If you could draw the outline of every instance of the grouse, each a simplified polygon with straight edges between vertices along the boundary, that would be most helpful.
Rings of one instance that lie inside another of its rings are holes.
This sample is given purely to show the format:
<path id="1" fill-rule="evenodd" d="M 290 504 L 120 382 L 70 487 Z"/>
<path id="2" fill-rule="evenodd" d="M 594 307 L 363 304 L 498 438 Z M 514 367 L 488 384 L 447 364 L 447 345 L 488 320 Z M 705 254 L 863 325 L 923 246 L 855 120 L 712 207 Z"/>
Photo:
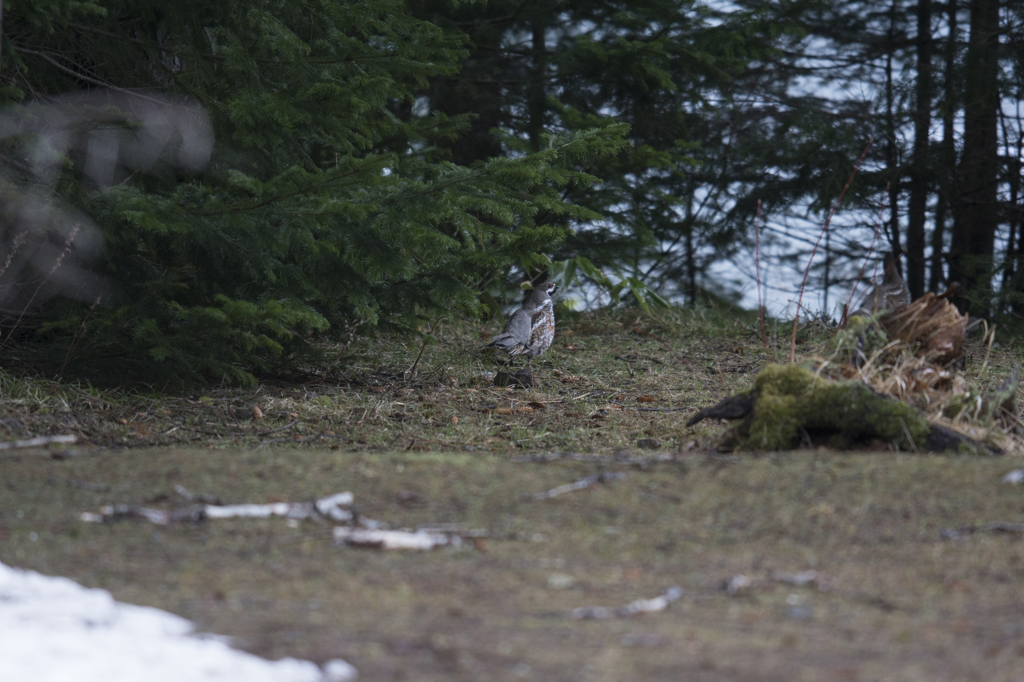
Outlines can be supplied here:
<path id="1" fill-rule="evenodd" d="M 887 253 L 884 258 L 885 268 L 883 281 L 876 286 L 863 300 L 856 314 L 869 316 L 881 311 L 891 311 L 911 303 L 911 297 L 908 287 L 897 270 L 896 258 L 891 253 Z"/>
<path id="2" fill-rule="evenodd" d="M 555 323 L 551 296 L 558 288 L 556 284 L 550 282 L 533 289 L 520 308 L 515 311 L 507 321 L 502 333 L 494 337 L 484 348 L 493 347 L 514 356 L 524 355 L 530 358 L 544 353 L 551 345 L 555 332 Z"/>

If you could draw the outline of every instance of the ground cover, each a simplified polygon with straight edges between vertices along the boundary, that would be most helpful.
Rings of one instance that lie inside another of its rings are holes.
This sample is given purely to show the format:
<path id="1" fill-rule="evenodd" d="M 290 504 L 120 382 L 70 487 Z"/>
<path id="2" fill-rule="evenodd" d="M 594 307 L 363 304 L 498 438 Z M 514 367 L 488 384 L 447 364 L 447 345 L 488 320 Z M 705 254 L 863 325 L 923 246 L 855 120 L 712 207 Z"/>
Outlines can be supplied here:
<path id="1" fill-rule="evenodd" d="M 540 387 L 523 391 L 489 386 L 495 367 L 474 352 L 489 328 L 473 323 L 441 328 L 425 347 L 380 339 L 349 350 L 344 364 L 254 387 L 169 396 L 1 375 L 3 440 L 73 433 L 78 444 L 0 451 L 0 561 L 109 589 L 120 600 L 169 609 L 264 656 L 349 660 L 365 679 L 791 680 L 795 679 L 1020 680 L 1024 674 L 1024 535 L 1013 529 L 1024 520 L 1024 488 L 1002 480 L 1024 464 L 1019 455 L 980 457 L 810 449 L 777 453 L 716 453 L 710 448 L 722 429 L 721 421 L 686 429 L 688 416 L 747 385 L 767 360 L 752 318 L 671 310 L 656 317 L 635 313 L 565 319 L 553 349 L 533 363 Z M 242 519 L 158 526 L 137 519 L 111 524 L 82 523 L 79 513 L 126 502 L 164 509 L 182 505 L 176 486 L 231 502 L 307 501 L 342 490 L 352 490 L 360 514 L 400 527 L 450 523 L 468 538 L 464 545 L 423 554 L 356 549 L 333 544 L 329 523 Z M 967 365 L 999 377 L 1019 355 L 1012 344 L 991 351 L 971 341 Z M 616 616 L 614 608 L 665 594 L 676 586 L 683 594 L 662 611 Z M 604 481 L 550 497 L 537 494 L 602 473 Z M 828 333 L 812 324 L 802 335 L 808 349 Z"/>

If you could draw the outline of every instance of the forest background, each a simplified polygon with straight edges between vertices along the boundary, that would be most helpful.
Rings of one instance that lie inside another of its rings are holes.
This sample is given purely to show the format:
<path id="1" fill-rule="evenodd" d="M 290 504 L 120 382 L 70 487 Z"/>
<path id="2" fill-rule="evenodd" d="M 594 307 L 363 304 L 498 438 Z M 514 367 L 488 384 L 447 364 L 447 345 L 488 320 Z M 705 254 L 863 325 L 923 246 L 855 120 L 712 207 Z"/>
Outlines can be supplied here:
<path id="1" fill-rule="evenodd" d="M 907 252 L 901 267 L 914 297 L 957 283 L 956 303 L 972 315 L 1012 323 L 1024 308 L 1022 177 L 1024 54 L 1024 6 L 1004 0 L 820 2 L 539 1 L 195 2 L 73 2 L 69 0 L 4 0 L 0 10 L 0 362 L 47 367 L 51 373 L 113 373 L 163 385 L 206 381 L 253 382 L 255 375 L 295 370 L 331 351 L 339 359 L 355 336 L 383 332 L 422 334 L 445 315 L 495 313 L 517 298 L 520 283 L 552 276 L 587 304 L 624 305 L 751 300 L 751 282 L 758 278 L 767 299 L 792 301 L 788 273 L 802 271 L 819 236 L 823 238 L 810 275 L 819 310 L 834 315 L 867 263 L 886 251 Z M 820 229 L 863 154 L 863 161 L 827 232 Z"/>

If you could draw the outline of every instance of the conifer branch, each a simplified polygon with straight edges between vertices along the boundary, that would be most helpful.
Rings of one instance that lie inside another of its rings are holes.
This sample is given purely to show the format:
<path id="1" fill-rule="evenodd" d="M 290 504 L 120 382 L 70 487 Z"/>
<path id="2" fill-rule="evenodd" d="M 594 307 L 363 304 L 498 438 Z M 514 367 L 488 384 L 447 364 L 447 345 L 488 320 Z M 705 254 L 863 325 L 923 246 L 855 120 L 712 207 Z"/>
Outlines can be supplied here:
<path id="1" fill-rule="evenodd" d="M 88 76 L 63 65 L 44 53 L 29 49 L 22 46 L 15 46 L 15 50 L 19 52 L 36 56 L 46 61 L 61 71 L 66 73 L 76 78 L 113 91 L 119 92 L 151 102 L 162 107 L 166 105 L 166 102 L 155 98 L 149 97 L 137 91 L 123 88 L 116 86 L 111 83 Z"/>

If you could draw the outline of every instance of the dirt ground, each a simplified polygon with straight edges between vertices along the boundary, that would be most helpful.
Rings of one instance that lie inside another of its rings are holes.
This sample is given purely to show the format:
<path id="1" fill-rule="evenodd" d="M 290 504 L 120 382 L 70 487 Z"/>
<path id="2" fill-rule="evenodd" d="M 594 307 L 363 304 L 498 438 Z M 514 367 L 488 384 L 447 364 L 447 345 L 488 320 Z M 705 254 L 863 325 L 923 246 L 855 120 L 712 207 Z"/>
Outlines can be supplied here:
<path id="1" fill-rule="evenodd" d="M 31 451 L 3 458 L 2 561 L 109 589 L 120 600 L 160 607 L 192 619 L 204 629 L 237 637 L 247 649 L 268 657 L 346 658 L 369 680 L 702 680 L 1024 680 L 1024 544 L 1021 534 L 986 532 L 984 524 L 1024 517 L 1024 489 L 1000 481 L 1012 460 L 814 451 L 731 458 L 696 455 L 648 465 L 595 461 L 533 461 L 486 454 L 342 453 L 336 451 L 143 449 L 95 452 L 59 461 Z M 161 527 L 137 520 L 108 525 L 80 523 L 76 514 L 112 501 L 135 501 L 158 507 L 173 507 L 175 484 L 237 502 L 302 500 L 351 489 L 361 513 L 397 527 L 440 522 L 487 533 L 474 544 L 422 553 L 384 552 L 333 545 L 327 525 L 307 522 L 293 529 L 282 519 L 243 519 Z M 682 587 L 683 596 L 662 612 L 589 620 L 573 619 L 574 608 L 619 607 L 663 594 L 672 586 Z M 626 473 L 626 477 L 547 499 L 525 498 L 601 471 Z M 807 586 L 793 585 L 781 574 L 818 571 Z M 943 534 L 974 525 L 978 531 Z"/>
<path id="2" fill-rule="evenodd" d="M 743 320 L 725 326 L 692 318 L 657 322 L 575 320 L 534 367 L 543 384 L 526 392 L 489 387 L 493 368 L 467 353 L 483 330 L 469 329 L 429 347 L 418 373 L 407 372 L 420 349 L 377 345 L 343 373 L 240 391 L 166 397 L 0 376 L 3 440 L 50 434 L 76 433 L 78 445 L 0 451 L 0 561 L 108 589 L 120 600 L 168 609 L 267 657 L 343 658 L 356 665 L 363 680 L 967 680 L 1024 681 L 1024 536 L 1011 525 L 1024 523 L 1024 486 L 1001 481 L 1008 471 L 1024 467 L 1020 454 L 980 457 L 812 449 L 772 454 L 717 454 L 710 449 L 722 423 L 686 429 L 687 416 L 747 383 L 764 361 Z M 241 519 L 158 525 L 135 519 L 108 524 L 84 523 L 78 515 L 120 502 L 168 510 L 183 505 L 175 485 L 231 503 L 311 500 L 348 489 L 362 515 L 399 527 L 452 523 L 467 539 L 464 544 L 421 554 L 336 546 L 327 522 Z M 675 586 L 683 592 L 663 610 L 629 615 L 621 607 L 665 594 Z M 535 495 L 603 472 L 605 482 L 546 498 Z M 987 365 L 996 373 L 1019 352 L 1008 350 Z M 581 618 L 604 606 L 606 618 Z"/>

